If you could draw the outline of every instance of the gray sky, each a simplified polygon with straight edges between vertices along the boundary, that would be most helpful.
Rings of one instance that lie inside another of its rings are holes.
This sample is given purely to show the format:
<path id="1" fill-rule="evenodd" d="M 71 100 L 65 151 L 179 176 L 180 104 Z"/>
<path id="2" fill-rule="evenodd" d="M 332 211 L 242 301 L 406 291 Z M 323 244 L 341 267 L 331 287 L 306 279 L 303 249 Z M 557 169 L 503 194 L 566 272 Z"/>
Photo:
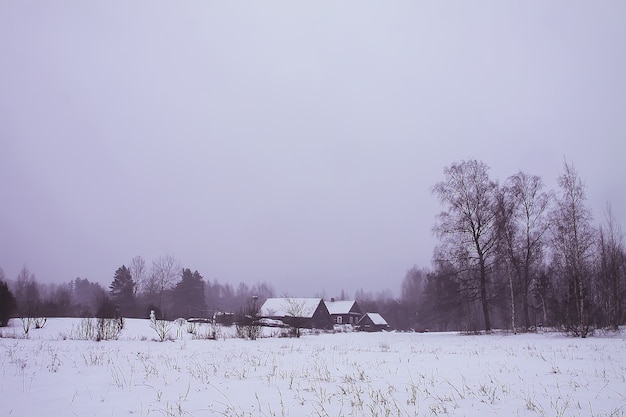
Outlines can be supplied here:
<path id="1" fill-rule="evenodd" d="M 608 200 L 617 218 L 626 228 L 626 2 L 620 1 L 333 2 L 92 1 L 0 1 L 0 266 L 12 280 L 25 263 L 40 281 L 66 282 L 79 276 L 108 285 L 117 267 L 139 254 L 148 261 L 168 253 L 207 278 L 230 283 L 268 281 L 281 294 L 308 295 L 325 290 L 328 296 L 361 288 L 372 291 L 388 288 L 397 293 L 405 273 L 412 265 L 429 266 L 434 242 L 430 228 L 440 207 L 429 191 L 450 162 L 472 158 L 483 160 L 500 181 L 520 170 L 542 176 L 547 186 L 553 189 L 564 158 L 574 163 L 588 187 L 589 204 L 599 221 Z"/>

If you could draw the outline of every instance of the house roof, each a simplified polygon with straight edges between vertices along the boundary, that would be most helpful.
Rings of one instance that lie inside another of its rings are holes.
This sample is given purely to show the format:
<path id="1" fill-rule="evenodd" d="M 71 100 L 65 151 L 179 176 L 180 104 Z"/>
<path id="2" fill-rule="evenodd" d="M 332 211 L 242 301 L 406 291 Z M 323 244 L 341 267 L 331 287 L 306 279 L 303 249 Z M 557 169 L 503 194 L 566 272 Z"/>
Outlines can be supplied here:
<path id="1" fill-rule="evenodd" d="M 353 307 L 355 303 L 354 299 L 353 301 L 325 301 L 326 306 L 328 310 L 331 315 L 349 314 Z"/>
<path id="2" fill-rule="evenodd" d="M 386 321 L 380 314 L 376 313 L 366 313 L 364 317 L 366 316 L 370 318 L 370 319 L 374 325 L 380 325 L 385 326 L 389 324 Z"/>
<path id="3" fill-rule="evenodd" d="M 270 317 L 291 317 L 312 318 L 315 312 L 322 301 L 322 298 L 296 298 L 291 297 L 287 298 L 270 298 L 266 300 L 259 311 L 259 316 Z"/>

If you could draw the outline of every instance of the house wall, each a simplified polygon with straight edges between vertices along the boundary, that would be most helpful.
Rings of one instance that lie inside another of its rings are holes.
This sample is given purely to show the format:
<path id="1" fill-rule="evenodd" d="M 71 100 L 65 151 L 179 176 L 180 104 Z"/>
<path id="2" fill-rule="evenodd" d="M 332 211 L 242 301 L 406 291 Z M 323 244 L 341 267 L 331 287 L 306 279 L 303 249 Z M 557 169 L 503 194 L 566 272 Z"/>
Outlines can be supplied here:
<path id="1" fill-rule="evenodd" d="M 363 314 L 356 300 L 352 305 L 350 309 L 347 313 L 339 314 L 332 314 L 332 320 L 333 324 L 349 324 L 356 325 L 357 323 L 363 315 Z"/>
<path id="2" fill-rule="evenodd" d="M 386 325 L 377 325 L 373 323 L 371 319 L 367 316 L 366 316 L 360 321 L 359 326 L 359 330 L 364 331 L 375 332 L 384 330 L 388 328 L 388 326 Z"/>
<path id="3" fill-rule="evenodd" d="M 334 325 L 335 324 L 349 324 L 356 325 L 361 316 L 360 314 L 348 313 L 350 314 L 345 314 L 333 315 L 332 317 Z"/>
<path id="4" fill-rule="evenodd" d="M 323 302 L 320 303 L 314 314 L 312 319 L 314 328 L 331 330 L 333 327 L 333 321 L 331 316 L 328 310 Z"/>
<path id="5" fill-rule="evenodd" d="M 300 317 L 271 317 L 269 318 L 281 320 L 289 326 L 310 329 L 317 329 L 332 330 L 333 326 L 333 320 L 323 302 L 320 302 L 320 304 L 317 308 L 312 317 L 308 318 Z"/>
<path id="6" fill-rule="evenodd" d="M 320 316 L 315 316 L 312 318 L 286 317 L 282 318 L 282 321 L 289 326 L 302 328 L 309 329 L 317 329 L 330 330 L 334 327 L 331 319 L 330 318 L 330 314 L 327 318 Z"/>

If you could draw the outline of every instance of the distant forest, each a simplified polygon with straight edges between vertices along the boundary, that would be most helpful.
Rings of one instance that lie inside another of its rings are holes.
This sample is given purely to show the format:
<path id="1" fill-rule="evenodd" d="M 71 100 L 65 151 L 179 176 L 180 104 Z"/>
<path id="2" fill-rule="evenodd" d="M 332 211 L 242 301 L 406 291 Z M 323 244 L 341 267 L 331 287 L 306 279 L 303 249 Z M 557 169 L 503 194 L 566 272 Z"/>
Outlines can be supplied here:
<path id="1" fill-rule="evenodd" d="M 351 298 L 343 292 L 333 298 L 340 300 L 355 298 L 363 311 L 380 313 L 395 330 L 463 331 L 472 332 L 497 328 L 518 331 L 531 331 L 543 326 L 562 330 L 583 338 L 596 329 L 616 329 L 626 322 L 626 256 L 621 228 L 608 207 L 601 222 L 596 223 L 586 203 L 585 186 L 573 165 L 564 162 L 556 190 L 546 190 L 540 177 L 521 172 L 512 175 L 501 184 L 490 177 L 488 165 L 478 160 L 455 162 L 444 169 L 444 178 L 432 187 L 432 193 L 440 201 L 442 209 L 435 219 L 433 231 L 438 240 L 430 268 L 411 267 L 402 281 L 400 297 L 393 297 L 389 291 L 373 294 L 360 288 Z M 265 299 L 277 295 L 269 283 L 231 285 L 207 280 L 197 271 L 181 266 L 173 256 L 165 255 L 152 261 L 150 265 L 139 255 L 113 272 L 112 281 L 108 288 L 81 278 L 59 285 L 38 283 L 34 275 L 25 266 L 14 280 L 7 280 L 0 268 L 0 323 L 5 325 L 9 317 L 93 317 L 147 317 L 153 309 L 159 318 L 213 317 L 218 312 L 235 313 L 245 310 L 253 297 L 261 304 Z"/>

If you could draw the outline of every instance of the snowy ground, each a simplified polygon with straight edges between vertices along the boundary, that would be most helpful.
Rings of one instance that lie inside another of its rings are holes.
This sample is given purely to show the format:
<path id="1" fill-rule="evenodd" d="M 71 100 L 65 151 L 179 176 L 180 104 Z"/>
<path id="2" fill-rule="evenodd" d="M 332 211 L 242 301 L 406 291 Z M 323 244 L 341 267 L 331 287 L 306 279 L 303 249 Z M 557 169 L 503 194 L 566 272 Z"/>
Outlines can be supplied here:
<path id="1" fill-rule="evenodd" d="M 299 339 L 267 338 L 251 341 L 229 338 L 217 340 L 192 340 L 190 334 L 172 327 L 173 341 L 158 342 L 148 320 L 128 320 L 119 340 L 98 342 L 70 340 L 80 319 L 50 319 L 44 329 L 31 330 L 27 339 L 20 338 L 23 332 L 19 321 L 14 321 L 9 329 L 1 329 L 0 348 L 0 416 L 407 416 L 626 416 L 626 338 L 622 335 L 609 335 L 578 339 L 552 334 L 468 336 L 449 333 L 412 334 L 408 333 L 353 333 L 306 335 Z"/>

